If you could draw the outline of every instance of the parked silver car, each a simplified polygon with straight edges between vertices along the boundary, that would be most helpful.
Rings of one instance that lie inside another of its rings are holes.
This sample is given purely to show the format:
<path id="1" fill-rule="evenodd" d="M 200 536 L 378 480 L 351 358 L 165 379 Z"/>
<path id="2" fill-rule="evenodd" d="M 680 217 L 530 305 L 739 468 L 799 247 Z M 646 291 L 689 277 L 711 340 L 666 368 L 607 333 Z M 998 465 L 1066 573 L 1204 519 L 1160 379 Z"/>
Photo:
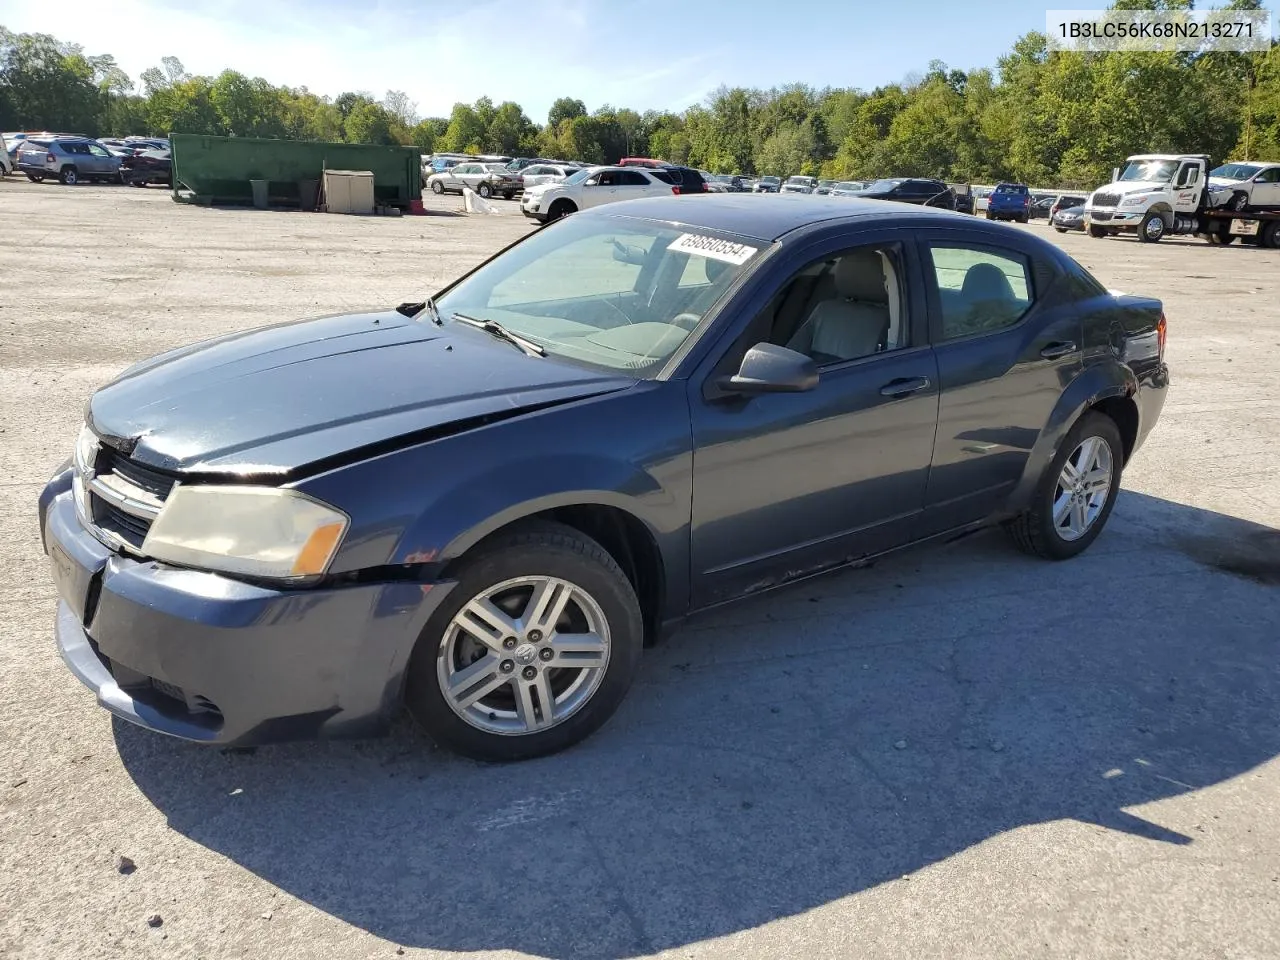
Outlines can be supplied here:
<path id="1" fill-rule="evenodd" d="M 84 138 L 57 137 L 48 139 L 27 138 L 18 153 L 18 169 L 34 182 L 55 178 L 64 184 L 71 185 L 84 181 L 99 181 L 120 182 L 120 157 L 113 154 L 97 141 Z"/>
<path id="2" fill-rule="evenodd" d="M 524 189 L 529 190 L 542 184 L 562 182 L 581 168 L 571 165 L 536 163 L 525 167 L 518 172 L 522 176 Z"/>
<path id="3" fill-rule="evenodd" d="M 469 188 L 485 199 L 498 194 L 509 200 L 524 188 L 522 176 L 507 169 L 503 163 L 493 162 L 463 162 L 427 178 L 427 186 L 436 194 L 451 192 L 463 193 L 464 188 Z"/>

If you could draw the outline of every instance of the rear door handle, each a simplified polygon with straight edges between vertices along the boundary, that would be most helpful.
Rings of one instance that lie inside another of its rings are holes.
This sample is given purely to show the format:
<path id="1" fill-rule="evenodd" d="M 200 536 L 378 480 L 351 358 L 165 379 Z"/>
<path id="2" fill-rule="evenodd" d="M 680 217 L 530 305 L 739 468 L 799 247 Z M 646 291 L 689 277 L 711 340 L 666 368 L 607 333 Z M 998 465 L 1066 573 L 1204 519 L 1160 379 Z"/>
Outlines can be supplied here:
<path id="1" fill-rule="evenodd" d="M 1045 346 L 1040 352 L 1042 358 L 1051 360 L 1060 358 L 1076 351 L 1076 344 L 1072 342 L 1055 342 Z"/>
<path id="2" fill-rule="evenodd" d="M 922 391 L 930 386 L 931 382 L 928 377 L 916 377 L 914 378 L 900 378 L 892 381 L 880 388 L 880 395 L 888 397 L 901 397 Z"/>

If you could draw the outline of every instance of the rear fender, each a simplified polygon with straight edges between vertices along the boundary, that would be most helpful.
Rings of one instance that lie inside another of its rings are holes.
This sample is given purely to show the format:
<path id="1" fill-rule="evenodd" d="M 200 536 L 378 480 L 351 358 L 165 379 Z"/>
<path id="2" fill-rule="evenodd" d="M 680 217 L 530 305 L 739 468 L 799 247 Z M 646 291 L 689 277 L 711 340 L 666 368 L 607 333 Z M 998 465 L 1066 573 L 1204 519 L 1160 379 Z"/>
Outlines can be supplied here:
<path id="1" fill-rule="evenodd" d="M 1043 428 L 1027 460 L 1024 472 L 1009 501 L 1009 512 L 1019 513 L 1029 506 L 1040 479 L 1057 454 L 1064 439 L 1083 413 L 1096 403 L 1108 397 L 1133 397 L 1137 389 L 1137 380 L 1132 370 L 1120 363 L 1108 358 L 1085 367 L 1064 391 Z"/>

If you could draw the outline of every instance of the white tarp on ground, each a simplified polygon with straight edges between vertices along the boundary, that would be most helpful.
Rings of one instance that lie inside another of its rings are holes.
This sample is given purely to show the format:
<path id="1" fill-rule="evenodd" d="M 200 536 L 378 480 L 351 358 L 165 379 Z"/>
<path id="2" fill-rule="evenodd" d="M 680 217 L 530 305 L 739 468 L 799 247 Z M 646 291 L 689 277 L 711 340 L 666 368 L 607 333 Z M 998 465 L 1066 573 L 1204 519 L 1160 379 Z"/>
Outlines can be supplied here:
<path id="1" fill-rule="evenodd" d="M 493 205 L 483 198 L 479 197 L 475 192 L 468 187 L 463 188 L 464 207 L 467 213 L 490 214 L 498 214 L 498 210 Z"/>

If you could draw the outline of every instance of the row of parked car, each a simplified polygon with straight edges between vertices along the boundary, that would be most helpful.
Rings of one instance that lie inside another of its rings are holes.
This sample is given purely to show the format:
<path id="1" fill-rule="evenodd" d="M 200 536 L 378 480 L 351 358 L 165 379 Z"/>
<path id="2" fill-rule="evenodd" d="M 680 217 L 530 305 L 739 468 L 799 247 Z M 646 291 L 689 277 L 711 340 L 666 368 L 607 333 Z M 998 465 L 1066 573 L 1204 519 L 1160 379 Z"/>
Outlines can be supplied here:
<path id="1" fill-rule="evenodd" d="M 96 139 L 77 134 L 17 131 L 0 134 L 0 168 L 5 173 L 23 173 L 34 183 L 55 180 L 66 185 L 88 182 L 128 183 L 141 188 L 153 183 L 171 184 L 171 158 L 168 139 L 133 137 L 118 139 Z"/>

